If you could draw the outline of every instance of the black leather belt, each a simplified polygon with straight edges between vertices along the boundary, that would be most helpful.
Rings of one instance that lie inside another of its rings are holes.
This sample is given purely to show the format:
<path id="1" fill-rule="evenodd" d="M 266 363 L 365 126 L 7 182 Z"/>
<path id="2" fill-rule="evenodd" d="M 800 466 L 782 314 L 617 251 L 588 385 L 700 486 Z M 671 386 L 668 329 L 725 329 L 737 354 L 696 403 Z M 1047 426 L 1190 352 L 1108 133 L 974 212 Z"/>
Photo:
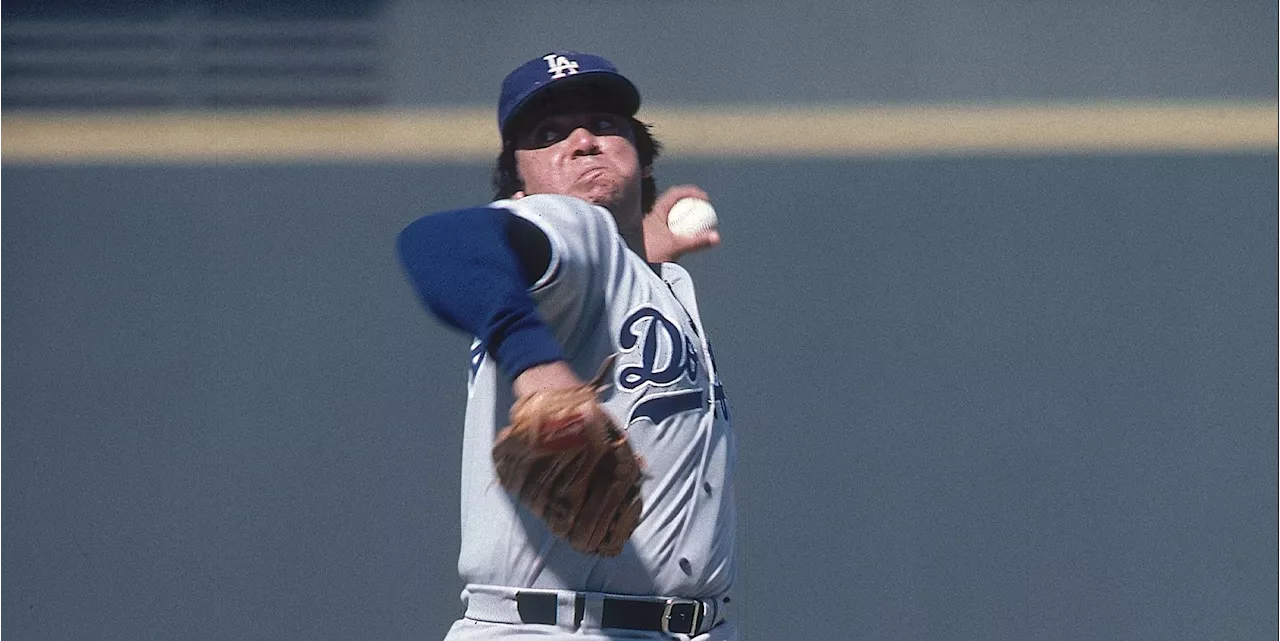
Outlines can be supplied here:
<path id="1" fill-rule="evenodd" d="M 695 635 L 705 619 L 706 609 L 701 601 L 690 599 L 627 599 L 607 596 L 604 600 L 600 627 Z M 557 597 L 554 593 L 536 592 L 517 592 L 516 599 L 519 614 L 523 623 L 557 625 Z M 583 617 L 585 600 L 581 595 L 575 598 L 574 627 L 579 626 Z"/>

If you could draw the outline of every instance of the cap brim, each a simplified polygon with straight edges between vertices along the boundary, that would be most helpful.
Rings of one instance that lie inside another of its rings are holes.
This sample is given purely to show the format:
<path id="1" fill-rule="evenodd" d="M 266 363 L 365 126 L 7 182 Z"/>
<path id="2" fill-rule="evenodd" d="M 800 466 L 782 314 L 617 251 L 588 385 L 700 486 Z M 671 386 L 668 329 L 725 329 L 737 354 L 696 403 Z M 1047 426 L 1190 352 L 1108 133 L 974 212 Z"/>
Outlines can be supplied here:
<path id="1" fill-rule="evenodd" d="M 610 72 L 597 71 L 582 73 L 537 87 L 521 99 L 512 110 L 503 126 L 502 136 L 507 137 L 515 127 L 563 108 L 561 103 L 573 97 L 572 107 L 617 113 L 632 117 L 638 110 L 640 102 L 639 92 L 631 82 L 621 75 Z"/>

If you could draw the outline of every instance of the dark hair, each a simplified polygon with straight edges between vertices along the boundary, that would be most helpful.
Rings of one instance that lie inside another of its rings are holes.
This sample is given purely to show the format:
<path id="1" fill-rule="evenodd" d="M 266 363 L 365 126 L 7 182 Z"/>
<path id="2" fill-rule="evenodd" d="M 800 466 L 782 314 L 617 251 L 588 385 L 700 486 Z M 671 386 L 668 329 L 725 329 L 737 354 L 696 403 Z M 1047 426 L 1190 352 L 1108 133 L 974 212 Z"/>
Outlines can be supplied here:
<path id="1" fill-rule="evenodd" d="M 519 177 L 516 168 L 514 142 L 509 138 L 503 142 L 503 148 L 497 160 L 492 177 L 492 182 L 495 192 L 494 200 L 509 198 L 514 193 L 523 189 L 523 183 Z M 630 121 L 641 168 L 651 168 L 661 151 L 661 144 L 652 136 L 649 125 L 631 116 Z M 652 207 L 656 199 L 656 180 L 650 175 L 641 178 L 641 211 L 647 213 Z"/>

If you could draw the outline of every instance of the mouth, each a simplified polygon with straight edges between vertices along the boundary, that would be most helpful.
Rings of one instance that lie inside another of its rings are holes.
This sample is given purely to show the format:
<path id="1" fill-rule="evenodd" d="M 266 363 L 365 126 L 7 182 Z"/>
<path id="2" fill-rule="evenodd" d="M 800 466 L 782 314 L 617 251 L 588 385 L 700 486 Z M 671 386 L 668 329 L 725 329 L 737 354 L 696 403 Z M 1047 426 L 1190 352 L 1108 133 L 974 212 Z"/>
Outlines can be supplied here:
<path id="1" fill-rule="evenodd" d="M 578 182 L 592 182 L 596 180 L 609 175 L 609 168 L 602 166 L 594 166 L 582 170 L 578 178 Z"/>

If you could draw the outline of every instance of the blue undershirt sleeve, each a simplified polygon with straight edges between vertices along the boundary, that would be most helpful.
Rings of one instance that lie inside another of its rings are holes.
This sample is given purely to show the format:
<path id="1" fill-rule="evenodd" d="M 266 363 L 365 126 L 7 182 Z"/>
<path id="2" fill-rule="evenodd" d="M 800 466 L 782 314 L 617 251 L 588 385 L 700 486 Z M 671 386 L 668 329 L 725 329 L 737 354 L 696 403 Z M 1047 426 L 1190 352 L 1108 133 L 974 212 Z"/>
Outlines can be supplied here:
<path id="1" fill-rule="evenodd" d="M 476 207 L 424 216 L 407 226 L 398 236 L 398 254 L 411 281 L 425 305 L 443 323 L 477 336 L 510 380 L 531 366 L 564 359 L 563 349 L 540 314 L 527 288 L 546 268 L 546 238 L 540 232 L 530 241 L 528 226 L 518 224 L 518 217 L 507 210 L 487 207 Z"/>

